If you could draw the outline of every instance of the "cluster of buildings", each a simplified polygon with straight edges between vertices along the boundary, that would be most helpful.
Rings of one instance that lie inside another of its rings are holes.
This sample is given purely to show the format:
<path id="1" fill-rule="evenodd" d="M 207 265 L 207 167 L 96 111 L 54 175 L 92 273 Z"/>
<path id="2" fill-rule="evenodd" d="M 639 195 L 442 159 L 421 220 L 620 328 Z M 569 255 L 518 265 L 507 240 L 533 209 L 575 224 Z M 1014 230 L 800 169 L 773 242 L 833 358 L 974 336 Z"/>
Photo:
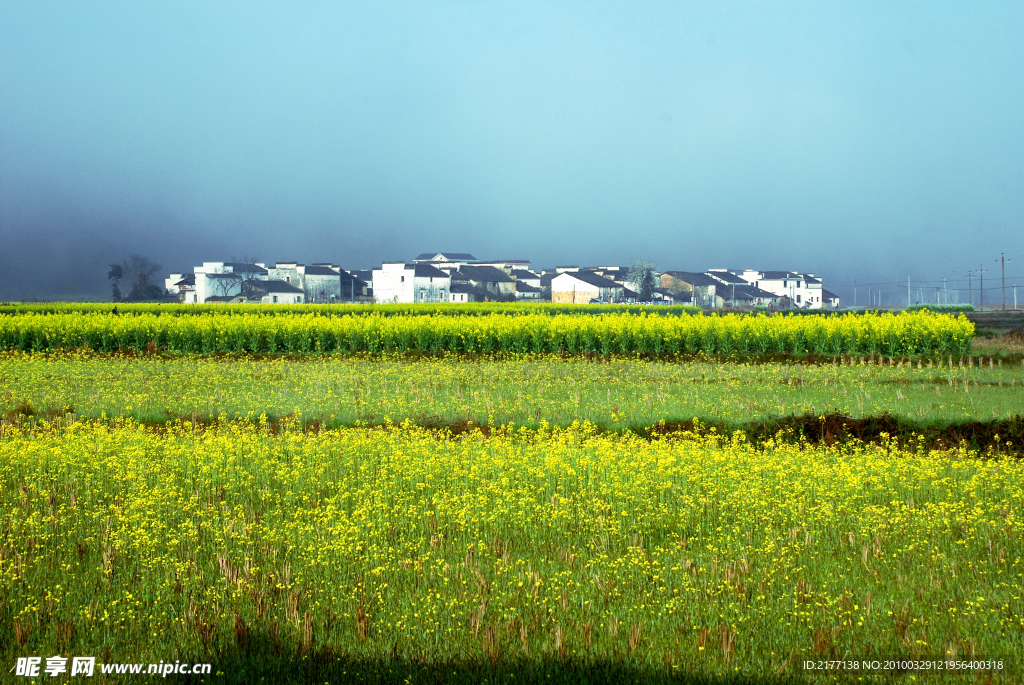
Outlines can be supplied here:
<path id="1" fill-rule="evenodd" d="M 413 262 L 389 261 L 372 270 L 346 270 L 330 262 L 306 265 L 295 262 L 259 263 L 205 262 L 191 273 L 173 273 L 164 281 L 168 292 L 184 303 L 272 303 L 289 304 L 347 302 L 364 303 L 453 303 L 499 301 L 546 301 L 566 303 L 637 303 L 641 288 L 630 280 L 629 266 L 563 266 L 536 271 L 528 260 L 479 260 L 467 253 L 422 253 Z M 649 304 L 691 304 L 706 309 L 751 309 L 759 306 L 771 309 L 823 309 L 839 307 L 839 297 L 823 288 L 821 277 L 801 272 L 712 269 L 704 272 L 672 271 L 656 272 Z"/>

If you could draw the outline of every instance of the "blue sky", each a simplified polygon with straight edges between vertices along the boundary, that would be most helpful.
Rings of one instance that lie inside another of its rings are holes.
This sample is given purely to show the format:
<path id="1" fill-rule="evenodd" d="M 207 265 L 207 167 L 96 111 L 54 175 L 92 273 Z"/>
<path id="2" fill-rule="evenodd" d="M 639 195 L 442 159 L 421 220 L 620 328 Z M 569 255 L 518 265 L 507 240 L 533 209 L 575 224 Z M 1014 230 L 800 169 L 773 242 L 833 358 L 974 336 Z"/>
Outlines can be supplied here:
<path id="1" fill-rule="evenodd" d="M 482 258 L 528 258 L 537 265 L 625 263 L 644 256 L 663 269 L 751 268 L 812 270 L 845 296 L 847 283 L 925 281 L 991 266 L 1002 250 L 1012 258 L 1007 275 L 1024 274 L 1024 40 L 1024 6 L 1020 3 L 538 3 L 153 3 L 6 3 L 0 6 L 0 263 L 0 297 L 104 297 L 106 264 L 135 251 L 150 256 L 172 271 L 241 254 L 271 260 L 332 261 L 353 269 L 433 250 L 469 251 Z"/>

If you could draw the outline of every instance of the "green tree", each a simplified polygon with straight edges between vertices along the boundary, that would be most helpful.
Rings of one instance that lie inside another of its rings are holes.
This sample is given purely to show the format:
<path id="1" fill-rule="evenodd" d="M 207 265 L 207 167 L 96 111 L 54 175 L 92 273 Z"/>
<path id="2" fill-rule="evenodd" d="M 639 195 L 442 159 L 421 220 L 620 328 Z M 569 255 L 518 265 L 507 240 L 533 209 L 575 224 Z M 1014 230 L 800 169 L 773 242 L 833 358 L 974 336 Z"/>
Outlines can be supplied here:
<path id="1" fill-rule="evenodd" d="M 110 269 L 108 272 L 107 278 L 112 281 L 112 298 L 114 302 L 119 302 L 123 299 L 119 284 L 124 275 L 124 270 L 121 264 L 116 263 L 109 264 Z"/>

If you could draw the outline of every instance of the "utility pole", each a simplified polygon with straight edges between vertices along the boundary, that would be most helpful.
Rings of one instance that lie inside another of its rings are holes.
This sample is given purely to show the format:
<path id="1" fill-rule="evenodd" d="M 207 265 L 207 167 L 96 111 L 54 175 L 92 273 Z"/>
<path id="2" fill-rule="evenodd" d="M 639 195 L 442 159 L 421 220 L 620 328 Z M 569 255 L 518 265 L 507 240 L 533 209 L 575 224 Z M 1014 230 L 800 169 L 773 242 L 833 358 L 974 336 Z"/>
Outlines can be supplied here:
<path id="1" fill-rule="evenodd" d="M 944 304 L 948 304 L 948 295 L 947 290 L 946 277 L 943 277 L 943 283 L 942 287 L 943 301 Z"/>
<path id="2" fill-rule="evenodd" d="M 1005 284 L 1005 254 L 1001 252 L 1001 279 L 1002 301 L 1002 310 L 1006 311 Z"/>
<path id="3" fill-rule="evenodd" d="M 982 312 L 984 305 L 983 282 L 983 274 L 985 270 L 982 265 L 979 265 L 979 277 L 980 281 L 979 286 L 979 308 Z"/>
<path id="4" fill-rule="evenodd" d="M 967 274 L 967 278 L 969 282 L 969 300 L 968 304 L 973 305 L 973 284 L 972 280 L 973 276 L 972 272 L 968 271 Z"/>
<path id="5" fill-rule="evenodd" d="M 912 305 L 911 299 L 911 284 L 909 275 L 908 274 L 907 280 L 907 284 L 908 308 Z"/>

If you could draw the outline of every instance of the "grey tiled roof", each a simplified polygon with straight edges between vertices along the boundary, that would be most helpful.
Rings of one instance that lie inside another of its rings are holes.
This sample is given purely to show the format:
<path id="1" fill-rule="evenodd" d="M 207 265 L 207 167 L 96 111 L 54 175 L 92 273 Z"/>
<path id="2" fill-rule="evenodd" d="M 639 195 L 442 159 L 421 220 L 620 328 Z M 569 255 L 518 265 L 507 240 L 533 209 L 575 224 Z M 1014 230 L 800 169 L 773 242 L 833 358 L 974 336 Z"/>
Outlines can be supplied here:
<path id="1" fill-rule="evenodd" d="M 284 281 L 276 280 L 270 280 L 266 281 L 248 281 L 247 284 L 250 288 L 267 293 L 303 293 L 302 289 L 295 286 Z"/>
<path id="2" fill-rule="evenodd" d="M 467 265 L 459 268 L 457 272 L 452 273 L 453 280 L 467 280 L 477 282 L 511 282 L 513 279 L 500 269 L 492 266 L 471 266 Z"/>
<path id="3" fill-rule="evenodd" d="M 712 277 L 727 283 L 734 283 L 738 285 L 745 284 L 748 282 L 747 281 L 732 273 L 727 271 L 709 271 L 705 273 Z"/>
<path id="4" fill-rule="evenodd" d="M 679 271 L 666 271 L 662 273 L 668 275 L 692 286 L 720 286 L 722 283 L 707 275 L 702 273 Z"/>
<path id="5" fill-rule="evenodd" d="M 309 266 L 304 269 L 305 275 L 320 275 L 337 276 L 340 274 L 329 267 L 321 266 Z"/>
<path id="6" fill-rule="evenodd" d="M 567 275 L 594 286 L 601 288 L 622 288 L 622 286 L 611 280 L 589 272 L 580 271 L 578 272 L 567 272 L 558 275 L 563 276 Z"/>
<path id="7" fill-rule="evenodd" d="M 435 267 L 428 264 L 416 264 L 414 267 L 416 277 L 448 278 L 448 274 Z"/>

